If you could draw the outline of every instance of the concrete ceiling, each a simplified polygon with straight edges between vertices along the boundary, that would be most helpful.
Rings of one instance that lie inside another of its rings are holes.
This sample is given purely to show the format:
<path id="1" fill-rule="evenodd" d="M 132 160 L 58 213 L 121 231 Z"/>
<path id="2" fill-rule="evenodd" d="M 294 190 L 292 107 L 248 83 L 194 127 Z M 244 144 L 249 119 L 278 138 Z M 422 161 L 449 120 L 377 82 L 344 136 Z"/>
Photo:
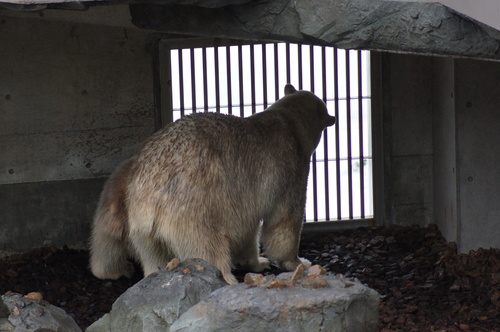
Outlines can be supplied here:
<path id="1" fill-rule="evenodd" d="M 500 60 L 500 31 L 489 25 L 487 19 L 483 20 L 474 13 L 479 12 L 487 15 L 499 9 L 492 0 L 479 0 L 469 13 L 459 12 L 460 8 L 454 9 L 432 0 L 420 0 L 412 2 L 405 0 L 273 0 L 153 0 L 149 1 L 135 0 L 115 1 L 111 2 L 90 0 L 0 0 L 0 7 L 13 10 L 84 9 L 103 4 L 129 4 L 132 23 L 137 27 L 169 33 L 215 37 L 319 44 L 348 48 L 477 58 Z M 478 6 L 483 6 L 482 10 L 477 10 Z M 489 5 L 496 6 L 492 10 Z"/>

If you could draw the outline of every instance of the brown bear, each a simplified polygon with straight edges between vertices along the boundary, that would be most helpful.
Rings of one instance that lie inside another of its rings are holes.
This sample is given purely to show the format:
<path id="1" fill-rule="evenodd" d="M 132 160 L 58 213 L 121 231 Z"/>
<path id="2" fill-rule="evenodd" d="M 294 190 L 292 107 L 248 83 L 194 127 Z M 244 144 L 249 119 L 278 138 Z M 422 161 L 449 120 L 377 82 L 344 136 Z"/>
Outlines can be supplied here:
<path id="1" fill-rule="evenodd" d="M 311 92 L 297 90 L 289 84 L 285 86 L 285 96 L 263 112 L 244 118 L 214 113 L 199 113 L 184 117 L 152 135 L 134 160 L 124 164 L 110 179 L 109 183 L 121 177 L 122 183 L 107 184 L 102 196 L 116 195 L 116 202 L 123 200 L 123 184 L 127 185 L 125 201 L 120 204 L 100 204 L 96 215 L 101 215 L 100 209 L 112 210 L 110 206 L 126 207 L 126 213 L 115 214 L 95 219 L 92 241 L 92 270 L 99 278 L 116 278 L 119 274 L 130 275 L 130 266 L 121 259 L 127 253 L 134 256 L 142 265 L 145 275 L 152 273 L 161 265 L 176 257 L 182 260 L 189 258 L 201 258 L 219 268 L 228 284 L 238 283 L 230 269 L 237 267 L 257 272 L 269 267 L 269 260 L 259 256 L 260 233 L 267 256 L 283 269 L 293 270 L 301 263 L 309 265 L 308 261 L 297 256 L 300 234 L 302 227 L 310 159 L 319 142 L 323 130 L 335 123 L 335 117 L 328 115 L 325 103 Z M 117 237 L 97 235 L 116 227 L 99 225 L 119 223 L 123 224 L 121 230 L 129 235 L 122 235 L 123 246 L 119 247 L 114 241 Z"/>

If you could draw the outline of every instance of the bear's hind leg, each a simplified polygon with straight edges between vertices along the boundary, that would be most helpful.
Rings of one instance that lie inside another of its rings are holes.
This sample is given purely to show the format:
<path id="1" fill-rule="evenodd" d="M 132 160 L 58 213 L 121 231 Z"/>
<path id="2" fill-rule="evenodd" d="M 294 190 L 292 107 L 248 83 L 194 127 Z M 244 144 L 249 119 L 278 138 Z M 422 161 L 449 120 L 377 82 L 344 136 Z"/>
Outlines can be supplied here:
<path id="1" fill-rule="evenodd" d="M 212 264 L 220 270 L 224 279 L 229 285 L 239 284 L 236 278 L 233 274 L 231 270 L 231 258 L 229 250 L 229 245 L 226 240 L 221 243 L 215 243 L 215 240 L 214 243 L 208 243 L 207 246 L 208 250 L 202 250 L 198 254 L 194 253 L 193 257 L 198 257 L 207 261 Z"/>
<path id="2" fill-rule="evenodd" d="M 231 265 L 229 264 L 229 260 L 227 261 L 219 260 L 218 259 L 212 264 L 215 266 L 220 270 L 224 279 L 228 284 L 233 285 L 238 284 L 238 282 L 236 278 L 233 274 L 231 270 Z M 229 259 L 229 256 L 227 258 Z"/>
<path id="3" fill-rule="evenodd" d="M 174 257 L 170 249 L 163 241 L 146 236 L 139 233 L 130 234 L 131 241 L 136 253 L 137 258 L 141 263 L 145 277 L 152 273 L 157 272 L 159 267 L 168 263 Z"/>
<path id="4" fill-rule="evenodd" d="M 287 219 L 285 218 L 280 221 L 275 223 L 268 223 L 264 222 L 263 233 L 263 241 L 266 252 L 269 258 L 273 261 L 277 263 L 279 267 L 289 271 L 295 270 L 298 265 L 303 264 L 307 269 L 312 265 L 307 259 L 298 257 L 298 250 L 301 227 L 301 223 L 292 223 Z"/>
<path id="5" fill-rule="evenodd" d="M 90 259 L 90 267 L 93 275 L 100 279 L 117 279 L 123 276 L 130 278 L 134 273 L 134 266 L 128 259 L 128 250 L 126 242 L 122 238 L 118 238 L 104 232 L 98 232 L 94 230 L 91 238 Z"/>
<path id="6" fill-rule="evenodd" d="M 117 279 L 122 276 L 131 277 L 134 272 L 134 265 L 126 259 L 133 256 L 127 237 L 128 231 L 128 220 L 126 208 L 125 194 L 128 175 L 133 165 L 134 159 L 129 159 L 116 168 L 104 185 L 94 217 L 90 242 L 90 268 L 92 272 L 97 278 L 104 279 Z"/>
<path id="7" fill-rule="evenodd" d="M 231 270 L 231 260 L 230 249 L 228 240 L 224 235 L 200 229 L 192 229 L 188 237 L 176 237 L 175 241 L 172 242 L 172 246 L 175 247 L 180 256 L 179 259 L 184 260 L 190 258 L 199 258 L 204 260 L 215 266 L 220 270 L 225 281 L 229 284 L 238 284 L 238 282 Z"/>
<path id="8" fill-rule="evenodd" d="M 258 227 L 256 231 L 253 231 L 247 239 L 248 240 L 242 242 L 235 251 L 233 257 L 233 264 L 237 269 L 246 270 L 254 272 L 260 272 L 271 267 L 268 259 L 264 257 L 259 257 L 260 245 L 259 237 L 260 233 L 260 227 Z"/>

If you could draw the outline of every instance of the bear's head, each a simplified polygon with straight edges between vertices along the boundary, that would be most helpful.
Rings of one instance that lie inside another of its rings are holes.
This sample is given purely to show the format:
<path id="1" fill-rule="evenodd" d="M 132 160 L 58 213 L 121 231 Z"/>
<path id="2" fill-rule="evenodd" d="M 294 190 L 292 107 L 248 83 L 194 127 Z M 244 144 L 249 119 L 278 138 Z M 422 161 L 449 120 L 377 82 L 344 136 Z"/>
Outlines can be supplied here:
<path id="1" fill-rule="evenodd" d="M 327 108 L 324 102 L 319 98 L 311 92 L 307 91 L 297 91 L 293 85 L 288 83 L 286 84 L 284 89 L 285 95 L 294 104 L 294 108 L 298 108 L 303 110 L 307 110 L 310 116 L 311 116 L 315 119 L 309 119 L 315 121 L 321 126 L 321 130 L 333 125 L 336 123 L 336 118 L 328 114 Z"/>
<path id="2" fill-rule="evenodd" d="M 301 136 L 303 144 L 308 147 L 307 150 L 312 153 L 315 149 L 320 140 L 323 130 L 328 127 L 336 124 L 336 118 L 328 114 L 326 104 L 312 92 L 302 90 L 298 91 L 290 84 L 286 84 L 284 91 L 286 95 L 276 103 L 276 108 L 281 110 L 295 126 L 297 134 Z"/>

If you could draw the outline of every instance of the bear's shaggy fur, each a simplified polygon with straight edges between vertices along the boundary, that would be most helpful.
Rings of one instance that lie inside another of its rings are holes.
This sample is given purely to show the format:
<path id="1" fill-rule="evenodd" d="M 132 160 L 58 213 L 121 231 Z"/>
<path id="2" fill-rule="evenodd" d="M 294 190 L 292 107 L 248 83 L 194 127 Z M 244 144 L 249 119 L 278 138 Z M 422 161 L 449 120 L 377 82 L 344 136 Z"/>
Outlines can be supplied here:
<path id="1" fill-rule="evenodd" d="M 297 90 L 289 84 L 285 88 L 285 96 L 263 112 L 244 118 L 214 113 L 199 113 L 182 118 L 154 134 L 145 144 L 139 155 L 121 165 L 110 178 L 104 189 L 96 214 L 91 242 L 91 270 L 98 278 L 116 278 L 122 275 L 130 275 L 131 267 L 124 257 L 133 255 L 142 265 L 145 275 L 152 273 L 161 265 L 176 257 L 182 260 L 189 258 L 202 258 L 220 269 L 225 280 L 231 284 L 238 283 L 230 269 L 238 267 L 258 272 L 270 266 L 268 259 L 259 256 L 260 233 L 267 256 L 285 270 L 294 270 L 299 263 L 310 264 L 307 260 L 297 257 L 299 238 L 302 227 L 310 158 L 320 140 L 323 129 L 335 123 L 335 117 L 329 116 L 324 102 L 310 92 Z"/>
<path id="2" fill-rule="evenodd" d="M 129 175 L 135 159 L 131 158 L 119 165 L 114 171 L 104 185 L 96 211 L 92 231 L 90 245 L 90 265 L 92 273 L 97 277 L 103 279 L 117 279 L 122 276 L 131 277 L 135 271 L 132 263 L 127 260 L 135 256 L 134 251 L 130 244 L 128 236 L 128 223 L 126 201 L 126 194 Z"/>

